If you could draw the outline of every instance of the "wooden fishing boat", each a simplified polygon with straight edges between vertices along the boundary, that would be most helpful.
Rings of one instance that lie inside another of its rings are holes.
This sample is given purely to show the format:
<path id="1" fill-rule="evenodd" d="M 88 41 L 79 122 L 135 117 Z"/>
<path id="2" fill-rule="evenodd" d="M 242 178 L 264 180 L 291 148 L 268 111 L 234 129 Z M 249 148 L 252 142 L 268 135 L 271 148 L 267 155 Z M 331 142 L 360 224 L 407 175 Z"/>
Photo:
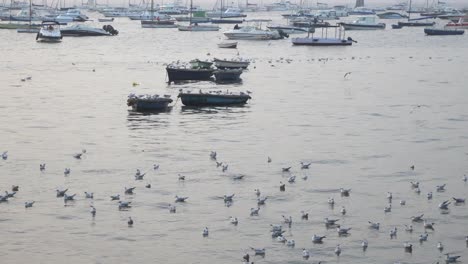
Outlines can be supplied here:
<path id="1" fill-rule="evenodd" d="M 426 35 L 432 35 L 430 36 L 437 35 L 439 36 L 444 35 L 460 35 L 464 34 L 464 30 L 456 29 L 440 29 L 430 28 L 426 28 L 425 27 L 424 32 Z"/>
<path id="2" fill-rule="evenodd" d="M 246 104 L 251 97 L 247 94 L 242 92 L 237 94 L 231 93 L 222 93 L 221 91 L 204 93 L 200 91 L 199 93 L 184 92 L 180 92 L 178 96 L 182 102 L 186 106 L 225 106 L 242 105 Z"/>

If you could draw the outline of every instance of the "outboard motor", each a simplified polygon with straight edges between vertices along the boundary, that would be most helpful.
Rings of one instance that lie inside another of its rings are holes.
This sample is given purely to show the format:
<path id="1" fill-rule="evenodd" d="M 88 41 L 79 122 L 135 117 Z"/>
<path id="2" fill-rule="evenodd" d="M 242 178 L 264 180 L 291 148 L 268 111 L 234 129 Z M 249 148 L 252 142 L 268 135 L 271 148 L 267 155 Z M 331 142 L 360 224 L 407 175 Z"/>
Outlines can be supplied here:
<path id="1" fill-rule="evenodd" d="M 103 28 L 104 30 L 112 35 L 118 35 L 119 32 L 110 25 L 104 25 Z"/>
<path id="2" fill-rule="evenodd" d="M 281 39 L 285 38 L 289 38 L 289 34 L 285 33 L 283 30 L 278 30 L 279 36 L 280 34 Z"/>

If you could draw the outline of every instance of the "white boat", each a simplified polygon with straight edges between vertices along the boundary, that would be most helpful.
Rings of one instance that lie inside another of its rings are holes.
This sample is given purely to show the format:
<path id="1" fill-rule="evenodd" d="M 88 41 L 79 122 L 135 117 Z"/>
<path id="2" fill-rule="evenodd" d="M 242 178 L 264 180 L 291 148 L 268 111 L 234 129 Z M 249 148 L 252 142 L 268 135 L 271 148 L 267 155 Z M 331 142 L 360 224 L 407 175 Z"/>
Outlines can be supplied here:
<path id="1" fill-rule="evenodd" d="M 236 24 L 234 28 L 223 33 L 228 39 L 239 40 L 268 40 L 281 39 L 285 36 L 281 34 L 276 30 L 265 30 L 261 28 L 261 22 L 264 22 L 268 20 L 252 20 L 248 22 L 254 22 L 254 25 L 248 25 L 240 27 Z"/>
<path id="2" fill-rule="evenodd" d="M 85 25 L 80 24 L 76 24 L 65 28 L 60 29 L 63 36 L 107 36 L 116 35 L 119 33 L 112 26 L 108 25 L 103 28 L 96 28 Z"/>
<path id="3" fill-rule="evenodd" d="M 324 31 L 322 31 L 322 37 L 315 37 L 309 33 L 307 37 L 292 38 L 292 45 L 319 46 L 350 46 L 355 42 L 351 37 L 345 38 L 345 33 L 338 25 L 335 29 L 335 34 L 328 34 L 328 28 Z M 336 37 L 327 37 L 330 35 L 334 35 Z"/>
<path id="4" fill-rule="evenodd" d="M 219 48 L 237 48 L 237 46 L 238 42 L 221 42 L 223 43 L 219 43 L 217 44 Z"/>
<path id="5" fill-rule="evenodd" d="M 445 25 L 445 28 L 448 29 L 468 29 L 468 16 L 466 16 L 461 18 L 456 22 L 451 22 Z"/>
<path id="6" fill-rule="evenodd" d="M 130 14 L 128 10 L 129 9 L 123 8 L 115 8 L 111 9 L 107 9 L 102 11 L 102 14 L 106 17 L 126 17 Z"/>
<path id="7" fill-rule="evenodd" d="M 61 14 L 55 17 L 53 20 L 60 23 L 80 22 L 83 22 L 89 19 L 88 18 L 86 15 L 82 14 L 80 10 L 76 9 L 69 9 L 65 14 Z"/>
<path id="8" fill-rule="evenodd" d="M 362 17 L 358 17 L 355 21 L 349 23 L 345 23 L 345 22 L 341 23 L 345 30 L 374 30 L 385 29 L 386 25 L 385 23 L 377 23 L 376 21 L 376 17 L 374 16 L 360 16 Z"/>
<path id="9" fill-rule="evenodd" d="M 62 39 L 62 35 L 60 29 L 60 25 L 58 22 L 52 21 L 44 21 L 41 26 L 39 33 L 37 33 L 36 40 L 39 42 L 60 42 Z"/>
<path id="10" fill-rule="evenodd" d="M 132 20 L 150 20 L 154 18 L 155 19 L 159 18 L 161 20 L 169 20 L 171 17 L 169 15 L 163 14 L 158 13 L 158 12 L 145 11 L 140 13 L 135 13 L 131 15 L 127 16 Z"/>
<path id="11" fill-rule="evenodd" d="M 275 30 L 279 31 L 280 30 L 287 34 L 293 34 L 308 33 L 309 31 L 309 30 L 305 28 L 292 26 L 284 25 L 273 25 L 271 26 L 267 26 L 267 28 L 271 30 Z M 312 30 L 314 30 L 314 28 L 309 29 Z"/>

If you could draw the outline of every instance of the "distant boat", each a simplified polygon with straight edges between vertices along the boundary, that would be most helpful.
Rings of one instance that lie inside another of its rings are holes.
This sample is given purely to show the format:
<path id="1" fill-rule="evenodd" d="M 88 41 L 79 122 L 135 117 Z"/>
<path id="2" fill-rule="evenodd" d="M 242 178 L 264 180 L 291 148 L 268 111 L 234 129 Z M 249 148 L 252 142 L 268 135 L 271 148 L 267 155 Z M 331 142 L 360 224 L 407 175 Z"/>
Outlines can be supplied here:
<path id="1" fill-rule="evenodd" d="M 242 74 L 243 70 L 244 69 L 219 69 L 213 72 L 216 80 L 216 82 L 226 82 L 239 81 L 240 79 L 240 75 Z"/>
<path id="2" fill-rule="evenodd" d="M 98 22 L 113 22 L 114 21 L 114 17 L 110 18 L 98 18 Z"/>
<path id="3" fill-rule="evenodd" d="M 222 19 L 224 18 L 218 19 L 212 18 L 210 21 L 211 23 L 216 24 L 240 24 L 244 22 L 244 20 L 234 19 Z"/>
<path id="4" fill-rule="evenodd" d="M 147 20 L 141 20 L 141 24 L 142 28 L 176 28 L 175 22 L 174 20 L 166 19 L 161 19 L 159 16 L 155 17 L 154 14 L 154 0 L 152 0 L 151 3 L 151 11 L 150 9 L 151 14 L 149 19 Z"/>
<path id="5" fill-rule="evenodd" d="M 118 31 L 113 28 L 112 26 L 108 25 L 103 26 L 103 28 L 96 28 L 84 25 L 78 24 L 76 24 L 63 29 L 62 27 L 61 32 L 63 36 L 106 36 L 117 35 Z"/>
<path id="6" fill-rule="evenodd" d="M 242 105 L 246 104 L 249 99 L 252 99 L 249 95 L 242 92 L 238 94 L 230 93 L 215 92 L 203 93 L 200 90 L 200 93 L 180 92 L 178 96 L 182 102 L 186 106 L 198 106 L 196 107 L 205 106 L 225 106 Z"/>
<path id="7" fill-rule="evenodd" d="M 215 70 L 215 69 L 208 68 L 210 69 L 196 68 L 189 68 L 179 67 L 172 65 L 167 65 L 166 69 L 168 76 L 168 83 L 180 81 L 188 81 L 192 80 L 196 81 L 201 80 L 210 80 L 212 77 Z"/>
<path id="8" fill-rule="evenodd" d="M 137 96 L 133 94 L 132 94 L 128 96 L 127 105 L 131 106 L 134 111 L 158 111 L 167 109 L 169 104 L 173 102 L 173 101 L 170 97 L 170 95 L 164 95 L 164 97 L 160 97 L 157 95 L 149 95 Z"/>
<path id="9" fill-rule="evenodd" d="M 250 62 L 251 61 L 241 60 L 224 60 L 216 59 L 215 57 L 214 61 L 215 65 L 218 69 L 236 69 L 240 68 L 245 69 L 249 66 Z"/>
<path id="10" fill-rule="evenodd" d="M 378 17 L 382 19 L 397 19 L 408 18 L 408 16 L 400 13 L 398 12 L 383 12 L 385 13 L 381 13 L 377 14 Z"/>
<path id="11" fill-rule="evenodd" d="M 213 64 L 213 62 L 207 61 L 202 61 L 198 59 L 194 59 L 196 60 L 191 60 L 190 63 L 191 67 L 194 69 L 200 68 L 205 69 L 210 69 Z"/>
<path id="12" fill-rule="evenodd" d="M 59 23 L 54 21 L 43 21 L 40 30 L 37 34 L 36 39 L 38 42 L 61 42 L 62 38 L 62 36 Z"/>
<path id="13" fill-rule="evenodd" d="M 309 30 L 305 28 L 292 26 L 283 25 L 280 25 L 276 26 L 267 26 L 267 28 L 271 30 L 275 30 L 279 31 L 280 30 L 287 34 L 293 34 L 304 33 L 308 33 L 309 31 Z M 314 28 L 309 29 L 312 30 L 314 30 Z"/>
<path id="14" fill-rule="evenodd" d="M 408 13 L 408 18 L 407 22 L 398 22 L 398 26 L 400 27 L 395 27 L 391 26 L 394 28 L 409 27 L 424 27 L 431 26 L 435 25 L 435 22 L 420 22 L 419 20 L 429 19 L 427 17 L 423 17 L 414 19 L 411 19 L 411 12 Z M 412 0 L 410 0 L 409 3 L 409 10 L 411 10 L 412 4 Z"/>
<path id="15" fill-rule="evenodd" d="M 445 28 L 463 29 L 468 29 L 468 16 L 466 16 L 461 18 L 456 22 L 449 22 L 449 23 L 445 25 Z"/>
<path id="16" fill-rule="evenodd" d="M 233 49 L 237 48 L 237 46 L 238 42 L 221 42 L 223 43 L 219 43 L 217 44 L 219 48 L 233 48 Z"/>
<path id="17" fill-rule="evenodd" d="M 460 35 L 464 34 L 464 30 L 460 29 L 441 29 L 429 28 L 425 28 L 424 30 L 425 34 L 430 35 Z"/>
<path id="18" fill-rule="evenodd" d="M 340 23 L 346 31 L 347 30 L 374 30 L 385 29 L 386 25 L 385 23 L 378 23 L 376 22 L 376 18 L 373 16 L 360 16 L 362 17 L 358 17 L 358 19 L 350 23 Z"/>
<path id="19" fill-rule="evenodd" d="M 335 32 L 334 37 L 328 37 L 328 31 L 327 33 L 328 27 L 325 31 L 322 31 L 322 37 L 315 37 L 309 33 L 307 37 L 292 38 L 292 45 L 315 46 L 351 46 L 355 41 L 351 37 L 345 38 L 345 31 L 339 26 L 335 26 Z"/>
<path id="20" fill-rule="evenodd" d="M 258 19 L 260 20 L 250 20 L 249 22 L 255 23 L 255 25 L 249 25 L 240 27 L 236 24 L 234 29 L 226 31 L 223 33 L 228 39 L 237 40 L 273 40 L 282 39 L 289 36 L 283 32 L 275 30 L 266 30 L 261 28 L 261 22 L 271 21 L 269 20 L 264 20 Z"/>

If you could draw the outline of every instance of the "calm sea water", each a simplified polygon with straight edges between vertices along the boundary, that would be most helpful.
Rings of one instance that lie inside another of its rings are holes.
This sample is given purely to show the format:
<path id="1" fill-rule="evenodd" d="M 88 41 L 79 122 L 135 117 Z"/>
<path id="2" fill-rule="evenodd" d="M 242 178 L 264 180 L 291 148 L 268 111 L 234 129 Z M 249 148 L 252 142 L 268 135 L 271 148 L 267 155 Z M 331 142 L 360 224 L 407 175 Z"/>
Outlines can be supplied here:
<path id="1" fill-rule="evenodd" d="M 112 24 L 120 31 L 120 36 L 99 38 L 65 38 L 61 44 L 37 44 L 33 35 L 0 30 L 0 112 L 0 151 L 9 151 L 8 160 L 0 160 L 0 192 L 18 184 L 21 190 L 9 202 L 0 204 L 0 256 L 5 263 L 62 263 L 65 259 L 71 263 L 239 263 L 250 247 L 266 248 L 267 256 L 252 258 L 257 263 L 383 263 L 442 263 L 445 252 L 462 255 L 462 262 L 468 261 L 468 251 L 466 242 L 468 211 L 465 205 L 450 205 L 448 212 L 441 212 L 436 205 L 454 196 L 466 198 L 468 186 L 460 179 L 467 170 L 468 148 L 468 96 L 466 70 L 468 63 L 468 36 L 425 37 L 421 28 L 347 33 L 359 42 L 351 47 L 294 47 L 289 40 L 267 41 L 239 41 L 238 50 L 218 49 L 216 45 L 224 38 L 222 33 L 229 25 L 219 32 L 179 32 L 175 29 L 142 29 L 137 21 L 119 18 Z M 179 101 L 169 112 L 157 114 L 132 113 L 126 106 L 126 96 L 132 92 L 177 95 L 179 88 L 250 90 L 253 98 L 246 107 L 185 109 Z M 208 82 L 167 86 L 164 64 L 178 60 L 237 57 L 237 53 L 253 62 L 240 85 L 216 85 Z M 271 238 L 268 225 L 282 223 L 281 215 L 292 216 L 294 222 L 284 235 L 296 241 L 296 248 L 289 248 Z M 413 224 L 415 231 L 411 234 L 404 232 L 404 224 L 410 224 L 410 217 L 422 213 L 436 226 L 425 243 L 419 245 L 418 236 L 425 231 L 422 224 Z M 323 217 L 338 217 L 343 226 L 352 227 L 351 236 L 339 237 L 334 229 L 326 229 Z M 269 198 L 257 217 L 249 216 L 250 208 L 256 206 L 255 187 Z M 77 201 L 66 205 L 54 195 L 57 188 L 69 188 L 69 194 L 77 193 Z M 120 211 L 109 196 L 119 193 L 134 205 L 129 211 Z M 176 195 L 190 196 L 186 204 L 177 204 L 177 214 L 170 214 L 167 208 Z M 208 156 L 211 150 L 218 151 L 218 160 L 230 165 L 224 174 Z M 291 175 L 297 175 L 297 183 L 286 185 L 286 192 L 279 192 L 279 183 Z M 392 192 L 394 199 L 392 213 L 384 213 L 387 191 Z M 234 206 L 225 207 L 221 196 L 235 192 Z M 318 245 L 311 243 L 312 234 L 326 235 L 325 243 Z M 137 168 L 148 172 L 143 181 L 136 182 L 133 176 Z M 421 194 L 417 195 L 410 188 L 410 181 L 421 181 Z M 406 240 L 414 244 L 413 254 L 403 252 L 403 244 Z M 380 231 L 368 229 L 367 221 L 381 222 Z M 339 187 L 352 188 L 350 197 L 340 197 Z M 123 195 L 124 187 L 136 186 L 135 195 Z M 310 250 L 311 258 L 306 261 L 301 258 L 302 247 Z M 71 156 L 82 149 L 88 150 L 80 161 Z M 364 253 L 359 245 L 363 239 L 369 240 L 369 249 Z M 94 220 L 88 212 L 91 202 L 98 210 Z M 398 237 L 390 240 L 389 229 L 398 227 Z M 435 186 L 445 183 L 448 191 L 435 193 Z M 312 163 L 310 170 L 300 170 L 300 161 Z M 309 221 L 300 220 L 301 209 L 310 213 Z M 94 201 L 84 198 L 84 191 L 95 192 Z M 336 257 L 332 251 L 340 243 L 343 255 Z M 237 227 L 229 223 L 230 215 L 240 218 Z M 334 197 L 337 203 L 332 210 L 327 203 L 328 197 Z M 36 200 L 34 207 L 25 210 L 24 201 Z M 245 174 L 242 181 L 232 181 L 232 174 Z M 435 247 L 439 240 L 446 246 L 441 254 Z M 127 216 L 134 218 L 134 228 L 127 228 Z M 208 238 L 201 237 L 204 226 L 211 230 Z M 47 171 L 39 172 L 39 163 L 47 163 Z M 184 183 L 177 180 L 179 172 L 188 178 Z M 425 199 L 428 191 L 434 191 L 433 201 Z M 282 173 L 280 168 L 292 166 L 291 173 Z M 339 214 L 342 205 L 349 211 L 344 217 Z M 63 169 L 71 167 L 71 174 L 64 178 Z M 161 164 L 158 171 L 151 170 L 154 163 Z M 397 203 L 406 199 L 406 207 Z M 33 80 L 21 82 L 27 76 Z"/>

